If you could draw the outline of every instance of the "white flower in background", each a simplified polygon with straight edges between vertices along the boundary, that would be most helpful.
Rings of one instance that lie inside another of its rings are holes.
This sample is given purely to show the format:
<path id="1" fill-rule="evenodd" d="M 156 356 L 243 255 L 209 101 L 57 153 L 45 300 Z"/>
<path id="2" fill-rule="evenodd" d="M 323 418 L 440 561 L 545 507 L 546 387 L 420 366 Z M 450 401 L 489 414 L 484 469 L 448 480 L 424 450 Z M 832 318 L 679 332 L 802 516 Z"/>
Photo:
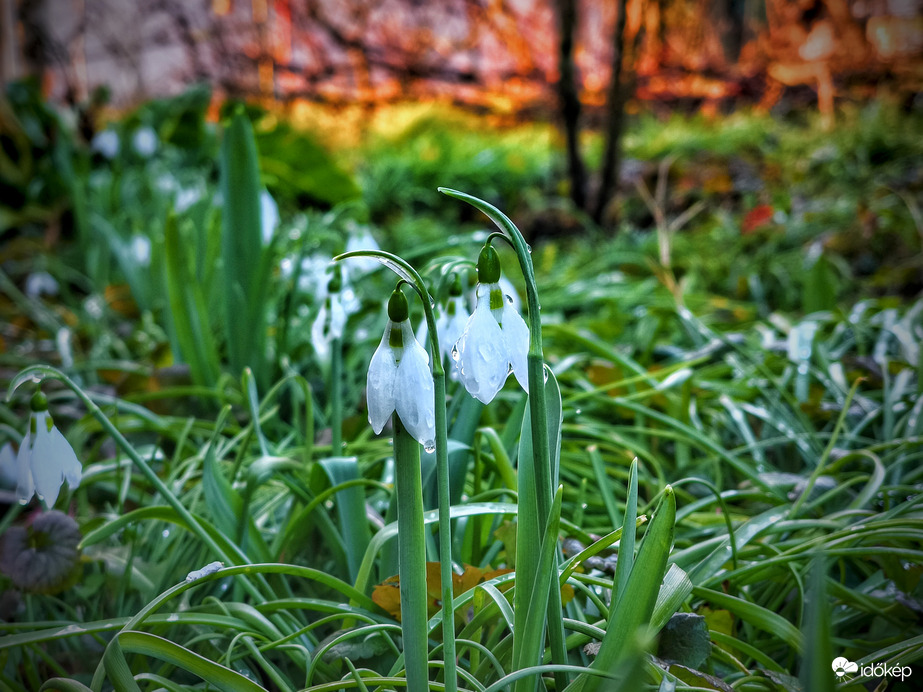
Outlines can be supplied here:
<path id="1" fill-rule="evenodd" d="M 353 308 L 344 301 L 343 282 L 340 267 L 336 266 L 334 270 L 334 275 L 326 285 L 327 295 L 322 299 L 320 309 L 311 327 L 312 343 L 319 357 L 326 361 L 330 353 L 330 344 L 333 340 L 342 338 L 348 317 L 351 312 L 347 307 Z M 350 290 L 350 294 L 354 299 L 354 295 Z"/>
<path id="2" fill-rule="evenodd" d="M 16 454 L 11 443 L 8 442 L 0 448 L 0 487 L 9 488 L 15 487 L 18 481 L 18 476 L 16 462 Z"/>
<path id="3" fill-rule="evenodd" d="M 271 241 L 280 223 L 280 217 L 277 204 L 271 194 L 266 189 L 262 189 L 260 196 L 261 236 L 264 245 L 268 245 Z"/>
<path id="4" fill-rule="evenodd" d="M 179 187 L 176 191 L 174 206 L 176 212 L 181 213 L 187 210 L 200 200 L 203 196 L 203 190 L 198 187 Z"/>
<path id="5" fill-rule="evenodd" d="M 105 129 L 95 134 L 91 142 L 91 149 L 106 158 L 111 160 L 118 155 L 120 148 L 120 143 L 119 136 L 115 130 L 109 129 Z"/>
<path id="6" fill-rule="evenodd" d="M 40 391 L 33 396 L 31 403 L 32 412 L 29 423 L 29 430 L 22 442 L 16 459 L 17 483 L 17 493 L 20 503 L 27 504 L 34 493 L 49 508 L 55 504 L 62 485 L 65 481 L 72 490 L 79 486 L 82 473 L 82 467 L 69 443 L 53 424 L 52 419 L 47 410 L 47 399 Z"/>
<path id="7" fill-rule="evenodd" d="M 158 140 L 157 135 L 153 128 L 149 126 L 144 126 L 137 129 L 132 136 L 132 147 L 137 154 L 144 158 L 149 158 L 155 153 L 158 147 Z"/>
<path id="8" fill-rule="evenodd" d="M 352 221 L 346 223 L 346 230 L 348 235 L 345 252 L 364 250 L 379 250 L 380 247 L 368 228 L 364 226 L 360 226 Z M 351 259 L 349 266 L 360 275 L 369 273 L 380 266 L 379 261 L 371 257 L 357 257 Z"/>
<path id="9" fill-rule="evenodd" d="M 135 234 L 132 238 L 129 245 L 129 254 L 136 263 L 141 266 L 147 266 L 150 264 L 151 250 L 151 242 L 148 237 L 140 234 Z"/>
<path id="10" fill-rule="evenodd" d="M 456 344 L 454 358 L 460 379 L 469 393 L 485 404 L 490 403 L 502 387 L 511 371 L 525 391 L 528 392 L 528 370 L 527 359 L 529 344 L 529 329 L 513 305 L 510 297 L 504 295 L 499 283 L 499 258 L 492 246 L 486 245 L 482 251 L 478 263 L 479 284 L 477 305 L 473 314 L 468 320 L 463 334 Z"/>
<path id="11" fill-rule="evenodd" d="M 403 426 L 429 452 L 435 448 L 435 409 L 434 388 L 428 354 L 416 339 L 409 321 L 407 300 L 397 288 L 388 303 L 389 320 L 381 341 L 371 360 L 367 378 L 367 398 L 370 422 L 377 435 L 381 432 L 392 413 L 396 412 Z"/>
<path id="12" fill-rule="evenodd" d="M 25 280 L 24 291 L 29 298 L 38 298 L 43 295 L 54 296 L 58 294 L 59 286 L 58 282 L 49 273 L 42 271 L 37 271 L 29 274 Z"/>
<path id="13" fill-rule="evenodd" d="M 452 352 L 457 342 L 463 334 L 469 318 L 469 314 L 465 299 L 461 292 L 460 282 L 456 275 L 447 303 L 438 313 L 436 320 L 436 330 L 440 348 L 445 356 L 452 357 Z M 453 374 L 457 371 L 453 370 Z"/>

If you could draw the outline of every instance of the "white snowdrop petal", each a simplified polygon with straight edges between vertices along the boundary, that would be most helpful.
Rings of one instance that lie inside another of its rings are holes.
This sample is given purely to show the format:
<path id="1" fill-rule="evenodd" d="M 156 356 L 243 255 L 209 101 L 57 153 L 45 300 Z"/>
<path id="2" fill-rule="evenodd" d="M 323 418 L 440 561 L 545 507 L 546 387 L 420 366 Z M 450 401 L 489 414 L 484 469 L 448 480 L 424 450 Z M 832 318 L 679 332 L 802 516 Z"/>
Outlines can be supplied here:
<path id="1" fill-rule="evenodd" d="M 60 448 L 45 426 L 39 425 L 33 446 L 30 464 L 36 493 L 49 509 L 53 507 L 57 499 L 63 479 L 63 475 L 59 456 Z"/>
<path id="2" fill-rule="evenodd" d="M 515 287 L 510 280 L 505 277 L 507 276 L 501 276 L 498 283 L 496 285 L 501 291 L 505 298 L 509 297 L 512 302 L 513 308 L 518 312 L 522 310 L 521 300 Z"/>
<path id="3" fill-rule="evenodd" d="M 466 310 L 464 298 L 460 296 L 454 296 L 449 299 L 449 303 L 436 320 L 436 327 L 441 349 L 445 355 L 451 358 L 451 351 L 464 332 L 469 317 Z"/>
<path id="4" fill-rule="evenodd" d="M 394 391 L 396 410 L 404 426 L 413 437 L 427 449 L 432 449 L 435 444 L 435 411 L 434 388 L 428 355 L 425 350 L 414 337 L 408 321 L 404 321 L 404 351 L 398 368 Z"/>
<path id="5" fill-rule="evenodd" d="M 369 422 L 376 434 L 380 434 L 391 414 L 395 410 L 394 389 L 397 367 L 393 351 L 389 344 L 392 325 L 390 320 L 381 341 L 370 362 L 367 379 L 367 400 L 369 416 Z"/>
<path id="6" fill-rule="evenodd" d="M 516 378 L 527 394 L 528 392 L 528 365 L 527 361 L 530 335 L 528 327 L 523 319 L 513 306 L 507 303 L 504 307 L 502 315 L 502 328 L 509 352 L 509 360 Z"/>
<path id="7" fill-rule="evenodd" d="M 470 394 L 485 404 L 490 403 L 502 387 L 509 373 L 509 361 L 506 342 L 499 325 L 490 310 L 490 291 L 486 291 L 478 300 L 478 305 L 474 313 L 468 321 L 464 332 L 458 343 L 459 359 L 456 361 L 462 383 Z"/>
<path id="8" fill-rule="evenodd" d="M 11 443 L 7 442 L 0 450 L 0 485 L 7 487 L 11 486 L 17 483 L 18 477 L 16 456 Z"/>
<path id="9" fill-rule="evenodd" d="M 50 432 L 51 442 L 53 449 L 54 457 L 61 471 L 62 479 L 67 481 L 70 490 L 74 490 L 79 486 L 82 475 L 82 466 L 73 449 L 61 432 L 54 426 Z"/>
<path id="10" fill-rule="evenodd" d="M 24 438 L 19 449 L 16 462 L 17 466 L 17 495 L 19 502 L 25 504 L 30 500 L 35 491 L 34 483 L 31 470 L 32 442 L 32 436 L 29 432 Z"/>

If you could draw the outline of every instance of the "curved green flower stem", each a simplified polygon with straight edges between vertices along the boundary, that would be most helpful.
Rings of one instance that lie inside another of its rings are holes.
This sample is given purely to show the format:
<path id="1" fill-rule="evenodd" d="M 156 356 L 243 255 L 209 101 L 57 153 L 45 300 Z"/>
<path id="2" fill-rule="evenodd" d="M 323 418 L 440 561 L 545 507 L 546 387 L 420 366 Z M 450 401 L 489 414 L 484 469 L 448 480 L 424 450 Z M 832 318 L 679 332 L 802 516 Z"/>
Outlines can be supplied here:
<path id="1" fill-rule="evenodd" d="M 528 354 L 529 407 L 532 425 L 532 433 L 535 495 L 538 514 L 536 526 L 544 527 L 551 512 L 555 484 L 552 467 L 545 396 L 545 380 L 539 300 L 530 248 L 519 230 L 507 216 L 487 202 L 466 193 L 441 186 L 439 192 L 471 204 L 490 218 L 503 233 L 505 238 L 516 252 L 525 283 L 529 312 L 530 342 Z M 550 588 L 547 620 L 553 660 L 554 664 L 567 664 L 566 650 L 559 588 Z M 534 562 L 537 558 L 527 546 L 540 544 L 541 537 L 537 535 L 526 541 L 516 541 L 525 549 L 517 551 L 517 571 L 522 567 L 521 558 Z M 566 671 L 555 671 L 557 689 L 562 689 L 567 684 Z M 557 552 L 553 568 L 557 569 Z M 524 574 L 530 574 L 527 566 Z"/>
<path id="2" fill-rule="evenodd" d="M 18 387 L 27 382 L 48 377 L 59 380 L 71 390 L 83 403 L 89 412 L 155 488 L 176 513 L 180 516 L 194 534 L 219 558 L 231 565 L 238 561 L 234 555 L 226 551 L 216 542 L 141 456 L 135 450 L 92 399 L 69 377 L 54 367 L 46 365 L 34 365 L 23 370 L 11 381 L 7 393 L 7 400 L 11 399 L 13 394 Z M 249 580 L 244 580 L 243 584 L 249 594 L 260 602 L 273 594 L 265 580 L 263 584 L 268 591 L 262 594 Z"/>
<path id="3" fill-rule="evenodd" d="M 428 650 L 426 562 L 422 478 L 418 442 L 405 429 L 396 411 L 392 417 L 394 433 L 395 487 L 398 509 L 397 523 L 398 527 L 399 579 L 402 636 L 407 683 L 409 689 L 419 690 L 428 689 Z"/>
<path id="4" fill-rule="evenodd" d="M 400 257 L 380 250 L 365 250 L 346 253 L 335 257 L 334 262 L 353 257 L 373 257 L 393 271 L 414 289 L 420 297 L 426 321 L 432 356 L 431 361 L 434 385 L 435 415 L 436 474 L 438 491 L 439 538 L 444 664 L 446 692 L 457 692 L 456 654 L 452 574 L 453 574 L 451 516 L 446 399 L 445 371 L 442 361 L 432 301 L 422 278 L 412 266 Z"/>

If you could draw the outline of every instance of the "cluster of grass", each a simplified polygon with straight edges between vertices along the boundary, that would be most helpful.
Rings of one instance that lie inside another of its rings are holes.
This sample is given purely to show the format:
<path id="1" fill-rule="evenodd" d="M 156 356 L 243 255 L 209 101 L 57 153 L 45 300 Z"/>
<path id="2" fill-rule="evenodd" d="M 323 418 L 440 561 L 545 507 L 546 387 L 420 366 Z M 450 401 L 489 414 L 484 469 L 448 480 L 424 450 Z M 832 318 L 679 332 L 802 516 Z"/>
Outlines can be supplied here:
<path id="1" fill-rule="evenodd" d="M 448 184 L 516 210 L 555 193 L 560 153 L 532 130 L 496 134 L 429 117 L 350 152 L 358 184 L 314 144 L 315 165 L 288 179 L 304 150 L 288 125 L 255 121 L 259 167 L 282 212 L 278 233 L 249 260 L 269 266 L 259 310 L 242 325 L 223 312 L 241 268 L 232 268 L 219 239 L 231 231 L 215 199 L 231 166 L 256 190 L 249 162 L 220 162 L 221 141 L 204 120 L 204 100 L 150 105 L 117 125 L 126 143 L 141 123 L 156 129 L 160 149 L 150 158 L 125 149 L 115 161 L 92 157 L 76 143 L 53 154 L 71 162 L 43 191 L 23 185 L 21 212 L 3 238 L 3 378 L 12 397 L 0 405 L 0 442 L 21 443 L 35 380 L 41 380 L 53 417 L 84 463 L 83 481 L 59 503 L 80 528 L 80 555 L 43 594 L 18 581 L 5 556 L 0 582 L 0 683 L 9 690 L 64 689 L 387 690 L 407 685 L 393 576 L 398 573 L 394 449 L 388 435 L 375 436 L 364 418 L 365 369 L 382 331 L 392 280 L 382 268 L 350 281 L 355 301 L 342 342 L 321 348 L 311 329 L 324 304 L 325 261 L 368 231 L 384 248 L 411 259 L 441 298 L 449 268 L 468 273 L 487 224 L 434 190 Z M 703 199 L 706 211 L 673 237 L 667 266 L 655 232 L 641 230 L 646 209 L 632 196 L 624 204 L 626 230 L 617 237 L 536 242 L 533 256 L 541 298 L 545 356 L 561 391 L 560 522 L 563 617 L 569 674 L 590 667 L 607 633 L 654 656 L 626 656 L 605 689 L 815 691 L 865 688 L 864 664 L 885 663 L 922 675 L 923 529 L 920 462 L 923 455 L 923 310 L 912 277 L 885 286 L 881 272 L 920 269 L 919 180 L 909 161 L 918 149 L 888 113 L 847 113 L 866 129 L 845 128 L 820 142 L 814 132 L 744 118 L 727 124 L 642 121 L 625 146 L 639 160 L 676 156 L 668 216 Z M 485 408 L 448 380 L 456 638 L 461 690 L 560 689 L 561 669 L 516 670 L 513 636 L 536 624 L 513 620 L 513 593 L 537 578 L 515 573 L 518 471 L 527 398 L 512 382 Z M 618 552 L 635 544 L 619 527 L 645 521 L 670 492 L 677 504 L 672 552 L 647 631 L 619 631 Z M 426 570 L 431 689 L 443 689 L 438 570 Z M 426 560 L 439 562 L 434 461 L 423 456 Z M 268 340 L 247 371 L 232 366 L 233 341 L 263 328 Z M 714 162 L 745 158 L 761 185 L 736 187 L 716 174 Z M 10 492 L 0 531 L 28 525 L 42 513 L 37 503 L 21 508 Z M 51 532 L 31 545 L 52 569 L 59 536 Z M 57 295 L 27 290 L 29 278 L 42 270 L 57 280 Z M 761 204 L 773 208 L 769 222 L 742 234 L 747 214 Z M 830 662 L 841 655 L 861 667 L 837 684 Z M 875 218 L 875 233 L 859 249 L 845 241 L 867 231 L 858 208 Z M 41 251 L 49 218 L 66 230 L 51 251 Z M 21 144 L 43 160 L 24 108 Z M 336 199 L 320 199 L 324 174 L 340 180 Z M 521 288 L 513 256 L 501 250 L 505 275 Z M 147 265 L 131 249 L 136 237 L 149 241 Z M 179 206 L 178 191 L 195 188 L 196 200 Z M 914 689 L 912 678 L 889 681 L 893 690 Z M 196 351 L 205 332 L 215 340 L 208 353 Z"/>

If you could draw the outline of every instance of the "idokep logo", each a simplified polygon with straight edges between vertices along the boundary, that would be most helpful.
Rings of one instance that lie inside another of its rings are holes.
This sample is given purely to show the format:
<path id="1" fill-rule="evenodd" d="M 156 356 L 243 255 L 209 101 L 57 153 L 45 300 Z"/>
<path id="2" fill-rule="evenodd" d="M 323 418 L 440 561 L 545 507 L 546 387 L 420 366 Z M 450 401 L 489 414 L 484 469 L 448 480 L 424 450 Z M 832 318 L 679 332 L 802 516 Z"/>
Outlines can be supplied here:
<path id="1" fill-rule="evenodd" d="M 857 663 L 850 661 L 844 657 L 838 657 L 832 661 L 831 666 L 837 678 L 842 679 L 849 674 L 857 674 L 869 678 L 898 677 L 903 681 L 912 674 L 910 666 L 902 666 L 899 664 L 890 665 L 886 663 L 877 663 L 864 665 L 860 667 Z"/>
<path id="2" fill-rule="evenodd" d="M 833 660 L 832 664 L 832 668 L 838 678 L 842 678 L 848 673 L 854 673 L 858 672 L 858 664 L 849 660 L 844 657 L 838 657 Z"/>

